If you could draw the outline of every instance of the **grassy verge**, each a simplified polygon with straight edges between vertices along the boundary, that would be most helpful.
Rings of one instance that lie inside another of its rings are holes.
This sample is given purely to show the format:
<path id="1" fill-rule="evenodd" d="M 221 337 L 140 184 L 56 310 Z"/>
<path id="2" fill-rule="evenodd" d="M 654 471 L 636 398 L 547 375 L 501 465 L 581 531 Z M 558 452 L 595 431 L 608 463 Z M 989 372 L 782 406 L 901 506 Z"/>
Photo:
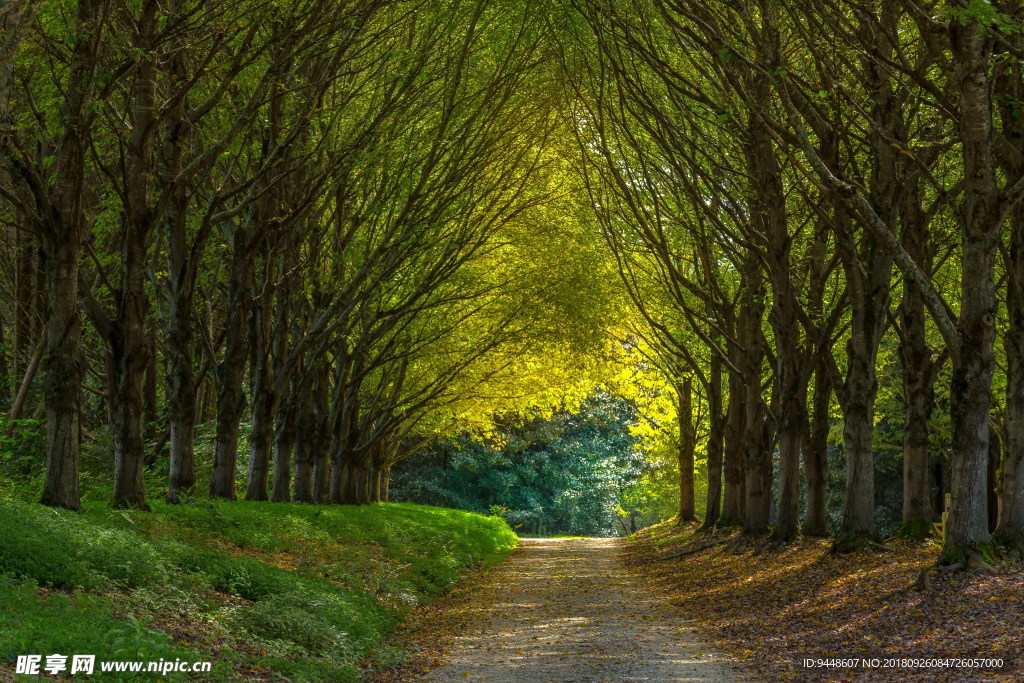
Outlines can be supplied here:
<path id="1" fill-rule="evenodd" d="M 177 660 L 212 661 L 212 672 L 188 680 L 353 680 L 367 667 L 392 664 L 402 655 L 381 645 L 410 608 L 446 591 L 467 567 L 496 562 L 516 544 L 516 537 L 502 520 L 459 511 L 402 504 L 379 504 L 359 507 L 256 503 L 201 503 L 171 507 L 156 502 L 152 513 L 114 511 L 102 504 L 89 504 L 84 514 L 67 513 L 23 501 L 0 501 L 0 674 L 13 672 L 16 655 L 92 654 L 99 660 Z M 130 680 L 129 674 L 109 674 L 108 680 Z M 140 674 L 139 680 L 156 680 L 153 674 Z"/>
<path id="2" fill-rule="evenodd" d="M 936 579 L 926 591 L 912 588 L 921 570 L 936 562 L 938 544 L 890 540 L 885 552 L 839 556 L 829 555 L 830 540 L 802 539 L 787 545 L 747 539 L 733 531 L 719 531 L 714 536 L 665 523 L 634 536 L 628 559 L 638 573 L 655 579 L 684 614 L 698 622 L 704 634 L 719 647 L 751 663 L 765 680 L 848 680 L 867 681 L 920 680 L 1024 680 L 1024 570 L 1019 565 L 1003 567 L 997 576 L 950 575 Z M 953 658 L 1003 659 L 1003 669 L 948 665 Z M 858 667 L 806 668 L 804 660 L 858 659 Z M 908 666 L 913 659 L 932 661 L 928 665 Z M 863 659 L 879 661 L 876 668 L 864 666 Z"/>

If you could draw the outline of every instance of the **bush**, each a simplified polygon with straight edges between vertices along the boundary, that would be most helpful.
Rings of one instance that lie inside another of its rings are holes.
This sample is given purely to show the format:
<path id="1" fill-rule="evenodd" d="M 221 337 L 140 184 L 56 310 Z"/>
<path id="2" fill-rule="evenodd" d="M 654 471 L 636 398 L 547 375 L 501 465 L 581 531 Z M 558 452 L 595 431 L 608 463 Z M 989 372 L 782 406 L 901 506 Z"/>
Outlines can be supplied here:
<path id="1" fill-rule="evenodd" d="M 239 627 L 261 638 L 272 640 L 288 641 L 297 645 L 308 654 L 317 655 L 348 653 L 353 649 L 349 634 L 341 625 L 351 624 L 355 614 L 353 610 L 340 610 L 322 611 L 326 601 L 321 598 L 296 592 L 271 596 L 237 612 L 236 617 Z"/>
<path id="2" fill-rule="evenodd" d="M 132 588 L 150 585 L 159 582 L 166 573 L 167 569 L 161 553 L 149 543 L 140 539 L 139 535 L 125 530 L 101 528 L 91 525 L 89 529 L 79 528 L 83 535 L 79 537 L 79 549 L 77 554 L 88 566 L 101 575 L 119 585 Z"/>
<path id="3" fill-rule="evenodd" d="M 123 659 L 208 659 L 206 654 L 177 646 L 163 633 L 145 627 L 145 623 L 130 617 L 128 621 L 119 621 L 111 616 L 114 610 L 113 604 L 105 597 L 86 593 L 70 595 L 59 593 L 40 595 L 38 587 L 32 582 L 15 580 L 12 576 L 0 574 L 0 659 L 13 663 L 18 655 L 33 654 L 96 654 L 98 659 L 114 659 L 124 655 Z M 152 680 L 152 673 L 133 675 L 121 673 L 117 675 L 117 680 Z M 105 679 L 97 671 L 96 679 Z"/>
<path id="4" fill-rule="evenodd" d="M 200 573 L 206 577 L 212 587 L 219 591 L 251 600 L 257 600 L 287 591 L 288 582 L 286 572 L 247 557 L 234 557 L 220 551 L 200 548 L 187 548 L 177 558 L 178 565 L 187 571 Z"/>
<path id="5" fill-rule="evenodd" d="M 166 569 L 159 552 L 149 543 L 131 531 L 99 526 L 89 520 L 65 511 L 36 506 L 0 503 L 0 569 L 16 576 L 32 579 L 42 585 L 65 589 L 97 587 L 98 583 L 107 582 L 131 588 L 152 584 L 160 580 Z"/>
<path id="6" fill-rule="evenodd" d="M 66 589 L 96 587 L 99 578 L 81 560 L 73 556 L 74 545 L 71 541 L 74 535 L 65 513 L 40 508 L 53 516 L 48 521 L 39 515 L 26 514 L 24 507 L 0 502 L 0 571 L 22 579 L 27 579 L 44 586 Z"/>

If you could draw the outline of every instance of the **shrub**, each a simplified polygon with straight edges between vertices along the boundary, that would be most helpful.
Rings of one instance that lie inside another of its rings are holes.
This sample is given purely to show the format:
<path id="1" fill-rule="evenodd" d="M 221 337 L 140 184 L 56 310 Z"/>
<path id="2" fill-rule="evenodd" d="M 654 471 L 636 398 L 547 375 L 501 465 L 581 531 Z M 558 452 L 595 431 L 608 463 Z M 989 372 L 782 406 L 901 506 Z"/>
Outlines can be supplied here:
<path id="1" fill-rule="evenodd" d="M 212 587 L 223 592 L 250 600 L 256 600 L 286 591 L 288 582 L 284 571 L 246 557 L 233 557 L 222 552 L 210 549 L 196 548 L 189 548 L 182 551 L 176 558 L 178 565 L 187 571 L 201 573 L 207 578 Z"/>
<path id="2" fill-rule="evenodd" d="M 66 589 L 93 588 L 105 580 L 130 589 L 158 582 L 166 569 L 159 552 L 149 543 L 131 531 L 101 526 L 91 520 L 60 510 L 56 510 L 39 505 L 9 503 L 0 503 L 0 571 L 31 579 L 43 585 Z"/>
<path id="3" fill-rule="evenodd" d="M 57 588 L 70 589 L 77 587 L 93 588 L 98 584 L 98 577 L 83 562 L 72 555 L 74 544 L 69 542 L 75 535 L 63 513 L 39 508 L 53 516 L 50 520 L 42 519 L 40 515 L 27 514 L 26 506 L 0 502 L 0 571 L 21 578 L 28 579 L 41 585 Z"/>

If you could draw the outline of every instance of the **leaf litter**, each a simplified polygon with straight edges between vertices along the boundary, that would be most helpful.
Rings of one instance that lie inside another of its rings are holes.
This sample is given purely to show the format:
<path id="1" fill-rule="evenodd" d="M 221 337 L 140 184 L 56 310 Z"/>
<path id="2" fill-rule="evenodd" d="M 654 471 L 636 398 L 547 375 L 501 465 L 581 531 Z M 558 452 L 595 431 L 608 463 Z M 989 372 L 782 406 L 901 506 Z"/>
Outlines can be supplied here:
<path id="1" fill-rule="evenodd" d="M 803 538 L 789 545 L 748 538 L 736 531 L 699 532 L 667 523 L 641 532 L 630 545 L 627 562 L 668 592 L 673 607 L 698 622 L 702 634 L 724 650 L 749 663 L 765 680 L 838 681 L 1024 681 L 1024 567 L 1004 566 L 996 576 L 978 576 L 962 573 L 938 576 L 925 591 L 913 588 L 921 571 L 935 563 L 940 548 L 933 542 L 890 541 L 882 553 L 830 555 L 830 540 Z M 1004 667 L 976 668 L 941 666 L 900 666 L 899 660 L 945 660 L 955 658 L 1003 659 Z M 807 667 L 804 660 L 858 659 L 857 667 Z M 878 668 L 865 668 L 864 660 L 881 660 Z"/>

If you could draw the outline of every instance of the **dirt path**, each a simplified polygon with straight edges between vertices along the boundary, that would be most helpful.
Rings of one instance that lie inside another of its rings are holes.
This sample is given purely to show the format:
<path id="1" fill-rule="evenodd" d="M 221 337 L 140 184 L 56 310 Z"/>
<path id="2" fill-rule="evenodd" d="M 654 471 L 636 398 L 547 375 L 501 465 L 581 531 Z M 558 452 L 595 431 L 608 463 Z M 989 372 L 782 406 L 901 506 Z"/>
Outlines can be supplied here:
<path id="1" fill-rule="evenodd" d="M 463 631 L 456 636 L 446 664 L 428 674 L 426 680 L 437 681 L 469 680 L 512 681 L 725 681 L 750 680 L 749 676 L 698 640 L 686 623 L 659 602 L 659 594 L 648 591 L 622 562 L 617 539 L 527 539 L 505 562 L 493 569 L 473 591 L 474 599 L 462 608 L 466 618 Z"/>

